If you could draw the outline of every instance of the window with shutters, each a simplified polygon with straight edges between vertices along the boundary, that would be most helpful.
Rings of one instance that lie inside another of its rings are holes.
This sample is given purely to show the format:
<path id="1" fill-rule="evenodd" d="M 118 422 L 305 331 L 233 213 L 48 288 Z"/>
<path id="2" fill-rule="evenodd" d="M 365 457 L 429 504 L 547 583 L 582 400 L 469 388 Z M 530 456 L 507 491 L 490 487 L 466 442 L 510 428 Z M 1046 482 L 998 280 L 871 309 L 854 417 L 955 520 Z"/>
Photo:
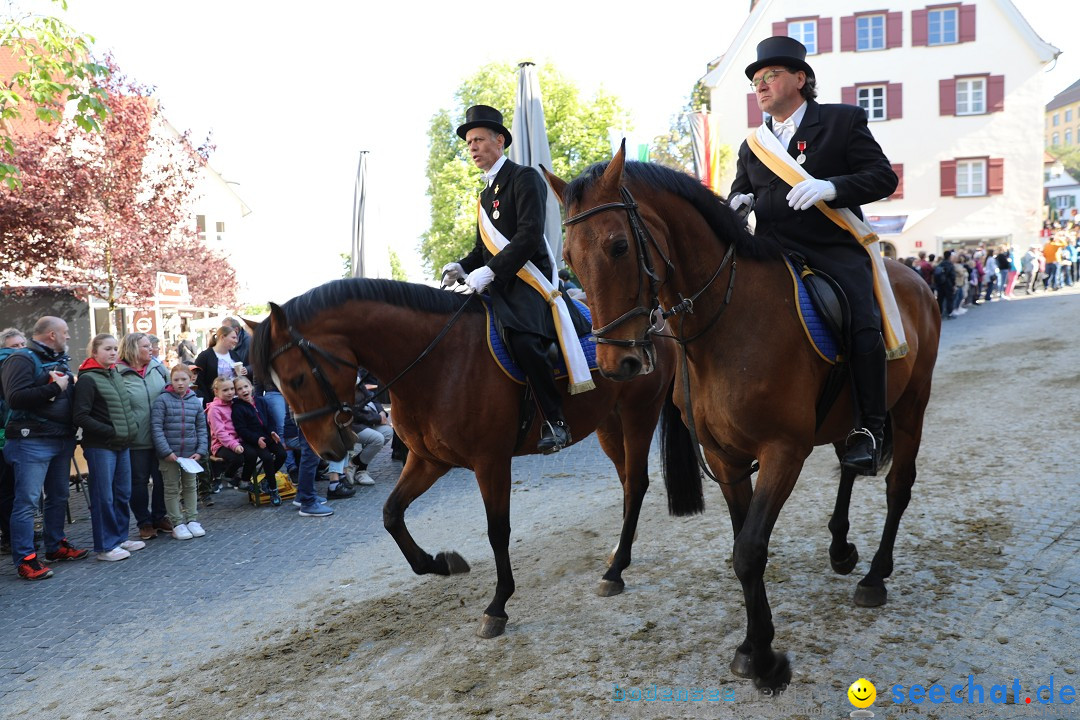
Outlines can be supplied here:
<path id="1" fill-rule="evenodd" d="M 789 21 L 787 26 L 788 36 L 797 40 L 806 47 L 808 55 L 818 54 L 817 31 L 817 20 L 809 20 Z"/>
<path id="2" fill-rule="evenodd" d="M 1072 208 L 1075 204 L 1075 195 L 1060 195 L 1055 198 L 1057 208 L 1062 209 Z"/>
<path id="3" fill-rule="evenodd" d="M 956 83 L 956 115 L 986 114 L 986 77 L 977 78 L 957 78 Z"/>
<path id="4" fill-rule="evenodd" d="M 933 45 L 954 44 L 958 42 L 958 8 L 950 7 L 951 8 L 929 9 L 927 16 L 927 45 Z"/>
<path id="5" fill-rule="evenodd" d="M 856 28 L 856 51 L 878 50 L 885 49 L 886 45 L 885 40 L 886 16 L 882 14 L 857 16 L 855 20 Z"/>
<path id="6" fill-rule="evenodd" d="M 886 104 L 886 85 L 875 85 L 873 86 L 861 86 L 856 88 L 857 100 L 857 104 L 865 110 L 869 121 L 874 121 L 886 120 L 888 118 Z"/>
<path id="7" fill-rule="evenodd" d="M 987 195 L 987 161 L 983 159 L 972 159 L 970 160 L 957 160 L 956 165 L 956 197 L 962 197 L 983 196 Z"/>

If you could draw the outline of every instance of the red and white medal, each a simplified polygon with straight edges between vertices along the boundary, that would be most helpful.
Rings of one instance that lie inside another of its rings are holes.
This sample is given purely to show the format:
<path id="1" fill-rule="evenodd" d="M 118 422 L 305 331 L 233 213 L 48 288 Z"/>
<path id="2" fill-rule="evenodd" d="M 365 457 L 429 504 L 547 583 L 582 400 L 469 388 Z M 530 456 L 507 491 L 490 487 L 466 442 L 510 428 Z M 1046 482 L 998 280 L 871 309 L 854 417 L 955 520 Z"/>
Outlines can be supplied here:
<path id="1" fill-rule="evenodd" d="M 797 163 L 804 164 L 806 160 L 805 149 L 806 151 L 806 141 L 802 140 L 797 142 L 797 147 L 799 154 L 796 158 Z"/>

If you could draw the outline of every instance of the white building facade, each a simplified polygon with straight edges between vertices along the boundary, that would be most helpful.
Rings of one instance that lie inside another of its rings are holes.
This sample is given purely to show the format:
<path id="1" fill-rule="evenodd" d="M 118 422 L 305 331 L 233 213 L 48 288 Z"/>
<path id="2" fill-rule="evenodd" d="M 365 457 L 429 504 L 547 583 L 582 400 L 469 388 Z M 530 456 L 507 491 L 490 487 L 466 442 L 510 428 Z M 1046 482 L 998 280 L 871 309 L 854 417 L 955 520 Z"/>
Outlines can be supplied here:
<path id="1" fill-rule="evenodd" d="M 855 103 L 867 109 L 871 130 L 899 176 L 900 184 L 894 196 L 863 206 L 864 217 L 877 229 L 887 255 L 902 257 L 985 244 L 1027 244 L 1037 239 L 1043 218 L 1043 180 L 1044 70 L 1060 51 L 1040 38 L 1009 0 L 972 0 L 949 4 L 931 4 L 909 0 L 892 0 L 887 8 L 860 0 L 835 0 L 808 13 L 807 4 L 793 0 L 758 0 L 732 44 L 702 82 L 710 89 L 713 123 L 720 123 L 722 140 L 735 150 L 763 119 L 743 69 L 756 59 L 756 43 L 772 35 L 790 35 L 808 45 L 807 61 L 816 73 L 819 103 Z M 736 168 L 731 164 L 723 187 L 729 187 Z"/>

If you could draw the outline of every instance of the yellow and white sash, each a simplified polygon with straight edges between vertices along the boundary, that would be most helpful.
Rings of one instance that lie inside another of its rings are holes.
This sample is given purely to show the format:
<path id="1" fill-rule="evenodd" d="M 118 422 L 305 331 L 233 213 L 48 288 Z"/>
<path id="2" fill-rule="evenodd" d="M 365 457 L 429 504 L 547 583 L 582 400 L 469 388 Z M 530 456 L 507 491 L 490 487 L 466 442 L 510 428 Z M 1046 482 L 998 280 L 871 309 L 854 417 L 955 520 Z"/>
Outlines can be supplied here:
<path id="1" fill-rule="evenodd" d="M 517 271 L 516 275 L 541 295 L 551 309 L 558 340 L 567 368 L 569 377 L 569 394 L 575 394 L 594 389 L 595 385 L 582 349 L 576 335 L 576 331 L 565 302 L 558 288 L 554 261 L 552 261 L 552 278 L 545 277 L 531 261 L 527 261 L 523 267 Z M 478 201 L 478 224 L 481 238 L 489 252 L 494 256 L 510 243 L 495 227 Z M 550 246 L 547 253 L 552 257 Z"/>
<path id="2" fill-rule="evenodd" d="M 831 208 L 822 200 L 814 206 L 837 225 L 851 234 L 868 253 L 873 265 L 874 294 L 882 314 L 884 339 L 888 360 L 905 357 L 908 350 L 901 317 L 885 267 L 877 235 L 869 226 L 848 208 Z M 764 123 L 747 137 L 747 143 L 757 158 L 782 180 L 793 187 L 801 181 L 813 178 L 788 153 L 768 127 Z"/>

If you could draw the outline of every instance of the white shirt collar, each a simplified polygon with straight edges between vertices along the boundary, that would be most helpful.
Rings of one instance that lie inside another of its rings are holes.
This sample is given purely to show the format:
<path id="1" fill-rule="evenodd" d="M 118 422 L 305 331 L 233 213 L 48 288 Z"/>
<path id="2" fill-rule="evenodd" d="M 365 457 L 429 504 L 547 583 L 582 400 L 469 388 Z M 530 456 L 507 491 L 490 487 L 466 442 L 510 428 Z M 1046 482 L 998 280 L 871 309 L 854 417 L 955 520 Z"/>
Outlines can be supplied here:
<path id="1" fill-rule="evenodd" d="M 801 123 L 804 117 L 808 106 L 806 101 L 804 100 L 802 104 L 789 116 L 788 121 L 792 122 L 795 130 L 797 130 Z M 773 122 L 774 127 L 780 122 L 774 117 Z"/>
<path id="2" fill-rule="evenodd" d="M 501 155 L 490 170 L 484 173 L 483 177 L 486 182 L 486 186 L 490 187 L 495 178 L 507 159 L 507 155 Z"/>

